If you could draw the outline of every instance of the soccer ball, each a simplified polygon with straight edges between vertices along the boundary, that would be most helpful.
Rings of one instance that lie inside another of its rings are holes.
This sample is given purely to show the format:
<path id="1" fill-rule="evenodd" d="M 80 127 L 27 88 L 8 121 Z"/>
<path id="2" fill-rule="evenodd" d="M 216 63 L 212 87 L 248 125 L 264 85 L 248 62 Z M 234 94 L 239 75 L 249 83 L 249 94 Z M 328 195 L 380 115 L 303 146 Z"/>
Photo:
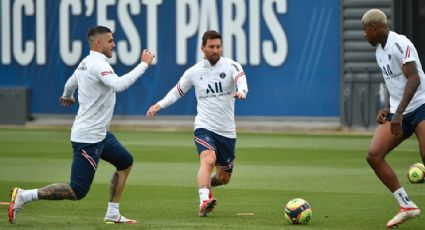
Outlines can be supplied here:
<path id="1" fill-rule="evenodd" d="M 284 211 L 284 215 L 286 220 L 291 224 L 305 224 L 309 222 L 312 217 L 312 210 L 310 204 L 305 200 L 300 198 L 296 198 L 291 200 L 286 204 Z"/>
<path id="2" fill-rule="evenodd" d="M 421 163 L 416 163 L 411 166 L 412 167 L 417 167 L 421 169 L 421 170 L 425 172 L 425 165 Z"/>
<path id="3" fill-rule="evenodd" d="M 421 163 L 416 163 L 411 166 L 410 166 L 407 174 L 408 180 L 412 183 L 423 183 L 425 178 L 425 166 Z"/>

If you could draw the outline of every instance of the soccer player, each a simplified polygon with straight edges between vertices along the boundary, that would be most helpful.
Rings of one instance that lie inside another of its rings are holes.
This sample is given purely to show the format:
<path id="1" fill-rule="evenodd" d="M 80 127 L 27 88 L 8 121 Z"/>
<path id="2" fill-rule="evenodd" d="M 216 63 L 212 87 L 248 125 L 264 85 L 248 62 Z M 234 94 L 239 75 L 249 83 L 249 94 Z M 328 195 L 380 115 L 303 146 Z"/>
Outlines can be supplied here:
<path id="1" fill-rule="evenodd" d="M 235 156 L 236 131 L 234 117 L 234 109 L 235 99 L 245 99 L 248 89 L 244 71 L 239 63 L 227 58 L 221 57 L 222 45 L 222 41 L 221 34 L 212 30 L 204 33 L 202 40 L 202 44 L 201 49 L 204 54 L 204 60 L 197 63 L 186 71 L 180 79 L 174 88 L 172 88 L 164 98 L 149 108 L 146 115 L 150 117 L 155 117 L 160 110 L 169 106 L 175 102 L 183 96 L 194 86 L 197 102 L 197 113 L 194 124 L 194 140 L 198 151 L 200 162 L 197 178 L 200 202 L 199 211 L 199 216 L 206 217 L 213 209 L 218 201 L 212 196 L 211 187 L 222 185 L 229 183 L 232 173 Z M 211 176 L 215 167 L 215 175 Z"/>
<path id="2" fill-rule="evenodd" d="M 377 121 L 379 124 L 373 136 L 368 150 L 367 161 L 378 177 L 387 187 L 393 194 L 400 206 L 400 210 L 387 224 L 388 228 L 396 227 L 407 220 L 418 217 L 421 211 L 414 202 L 410 200 L 405 190 L 400 184 L 394 171 L 385 160 L 386 155 L 402 142 L 415 133 L 419 143 L 419 147 L 422 159 L 425 163 L 425 90 L 424 86 L 425 76 L 420 63 L 416 49 L 409 39 L 390 30 L 387 21 L 386 15 L 381 11 L 377 9 L 371 9 L 364 14 L 362 18 L 363 29 L 365 38 L 376 48 L 376 59 L 378 64 L 381 69 L 384 80 L 389 93 L 389 100 L 384 109 L 378 112 Z"/>
<path id="3" fill-rule="evenodd" d="M 99 159 L 103 159 L 116 167 L 116 171 L 113 175 L 110 186 L 110 199 L 104 221 L 108 223 L 123 223 L 132 224 L 137 222 L 120 215 L 119 204 L 126 180 L 130 172 L 133 162 L 133 157 L 121 144 L 112 133 L 108 131 L 116 100 L 116 92 L 120 92 L 131 86 L 146 70 L 155 56 L 149 50 L 144 50 L 141 55 L 141 62 L 129 73 L 120 77 L 115 74 L 107 59 L 112 57 L 112 51 L 115 46 L 113 35 L 109 28 L 102 26 L 97 26 L 90 29 L 88 33 L 88 41 L 90 48 L 90 54 L 82 60 L 75 71 L 66 83 L 63 94 L 60 98 L 61 106 L 72 106 L 75 102 L 73 94 L 78 87 L 78 95 L 79 109 L 71 130 L 71 141 L 73 149 L 73 159 L 71 169 L 71 178 L 69 184 L 63 183 L 52 184 L 38 189 L 25 190 L 20 188 L 13 188 L 8 216 L 11 223 L 15 223 L 16 215 L 26 203 L 40 199 L 49 200 L 79 200 L 85 197 L 89 190 L 99 163 Z"/>

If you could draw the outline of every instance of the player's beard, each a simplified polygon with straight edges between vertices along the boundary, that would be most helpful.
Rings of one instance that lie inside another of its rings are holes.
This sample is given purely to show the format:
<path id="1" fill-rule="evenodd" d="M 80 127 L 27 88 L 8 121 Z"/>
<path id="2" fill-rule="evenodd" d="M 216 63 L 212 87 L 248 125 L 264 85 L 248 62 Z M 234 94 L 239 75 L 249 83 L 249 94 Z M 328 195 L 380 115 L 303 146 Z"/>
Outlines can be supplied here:
<path id="1" fill-rule="evenodd" d="M 104 53 L 106 57 L 111 58 L 112 58 L 113 51 L 111 50 L 109 50 Z"/>
<path id="2" fill-rule="evenodd" d="M 213 54 L 208 57 L 207 58 L 207 59 L 213 67 L 216 63 L 217 63 L 220 58 L 220 55 L 218 54 Z"/>

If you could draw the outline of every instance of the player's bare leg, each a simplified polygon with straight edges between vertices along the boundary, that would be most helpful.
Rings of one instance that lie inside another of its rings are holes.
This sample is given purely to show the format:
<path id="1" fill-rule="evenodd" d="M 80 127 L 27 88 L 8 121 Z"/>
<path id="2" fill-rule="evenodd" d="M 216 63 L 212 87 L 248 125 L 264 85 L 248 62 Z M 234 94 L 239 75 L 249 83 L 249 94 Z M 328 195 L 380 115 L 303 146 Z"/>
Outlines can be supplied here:
<path id="1" fill-rule="evenodd" d="M 367 160 L 369 164 L 373 169 L 378 177 L 393 194 L 400 206 L 400 210 L 387 224 L 387 228 L 393 228 L 408 220 L 419 216 L 420 211 L 414 203 L 409 199 L 407 194 L 403 187 L 402 188 L 394 171 L 385 160 L 385 156 L 403 141 L 403 137 L 396 137 L 391 134 L 390 127 L 390 122 L 386 122 L 378 126 L 370 144 L 368 152 Z"/>
<path id="2" fill-rule="evenodd" d="M 215 166 L 216 158 L 214 150 L 205 150 L 199 155 L 200 159 L 200 167 L 198 171 L 197 179 L 199 191 L 200 201 L 199 216 L 206 217 L 214 208 L 216 204 L 216 199 L 212 195 L 210 190 L 211 180 L 211 174 Z"/>
<path id="3" fill-rule="evenodd" d="M 77 198 L 74 192 L 69 184 L 61 183 L 56 183 L 54 184 L 48 185 L 42 188 L 38 189 L 38 197 L 39 199 L 52 200 L 61 200 L 66 199 L 73 200 L 77 200 Z"/>
<path id="4" fill-rule="evenodd" d="M 386 122 L 378 126 L 373 137 L 368 150 L 367 161 L 372 168 L 375 172 L 378 177 L 387 187 L 391 192 L 393 192 L 401 187 L 394 171 L 388 164 L 385 160 L 386 155 L 398 145 L 403 141 L 402 137 L 396 137 L 391 134 L 390 127 L 390 122 Z"/>
<path id="5" fill-rule="evenodd" d="M 415 133 L 418 140 L 421 157 L 423 164 L 425 164 L 425 121 L 423 121 L 419 123 L 416 128 Z"/>
<path id="6" fill-rule="evenodd" d="M 231 173 L 229 172 L 224 171 L 222 168 L 218 167 L 216 169 L 216 174 L 211 177 L 211 186 L 214 187 L 222 185 L 225 185 L 229 183 L 231 178 Z"/>
<path id="7" fill-rule="evenodd" d="M 421 210 L 414 205 L 413 207 L 406 207 L 408 208 L 402 207 L 400 210 L 393 219 L 392 219 L 387 223 L 387 227 L 392 228 L 396 227 L 406 221 L 417 217 L 421 214 Z M 421 157 L 423 162 L 425 162 L 425 121 L 421 121 L 417 126 L 415 132 L 416 135 L 418 140 Z"/>
<path id="8" fill-rule="evenodd" d="M 61 200 L 65 199 L 74 200 L 78 200 L 69 184 L 59 183 L 55 183 L 57 184 L 52 184 L 39 189 L 25 190 L 17 187 L 12 190 L 11 197 L 11 201 L 9 205 L 8 216 L 10 223 L 15 223 L 17 213 L 21 210 L 26 203 L 36 200 L 40 199 L 51 200 Z"/>
<path id="9" fill-rule="evenodd" d="M 129 219 L 121 215 L 119 211 L 119 204 L 125 185 L 127 179 L 132 167 L 131 166 L 124 170 L 119 170 L 114 173 L 111 180 L 110 187 L 110 201 L 108 205 L 107 213 L 106 213 L 104 221 L 109 224 L 119 223 L 134 224 L 138 221 Z"/>
<path id="10" fill-rule="evenodd" d="M 119 203 L 125 186 L 126 181 L 130 172 L 132 167 L 130 166 L 128 169 L 117 171 L 113 174 L 110 185 L 110 201 Z"/>

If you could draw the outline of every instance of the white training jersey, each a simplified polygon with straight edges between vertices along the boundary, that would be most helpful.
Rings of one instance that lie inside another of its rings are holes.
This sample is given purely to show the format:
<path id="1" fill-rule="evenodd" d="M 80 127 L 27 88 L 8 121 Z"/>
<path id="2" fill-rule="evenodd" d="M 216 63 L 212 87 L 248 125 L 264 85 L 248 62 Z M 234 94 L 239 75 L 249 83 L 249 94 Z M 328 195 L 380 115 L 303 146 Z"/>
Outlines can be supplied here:
<path id="1" fill-rule="evenodd" d="M 425 76 L 416 49 L 411 41 L 403 35 L 400 35 L 392 31 L 390 31 L 385 47 L 383 49 L 381 44 L 378 44 L 376 51 L 376 56 L 377 62 L 382 72 L 385 83 L 390 95 L 390 112 L 395 113 L 402 99 L 407 80 L 407 79 L 402 70 L 402 66 L 406 63 L 414 61 L 416 64 L 421 83 L 403 114 L 405 114 L 413 111 L 421 105 L 425 103 Z"/>
<path id="2" fill-rule="evenodd" d="M 180 98 L 194 86 L 197 103 L 197 113 L 194 124 L 194 129 L 203 128 L 223 136 L 230 138 L 236 138 L 236 132 L 234 116 L 234 109 L 235 99 L 233 96 L 236 91 L 246 94 L 248 90 L 245 74 L 240 64 L 228 58 L 220 57 L 219 61 L 213 66 L 205 59 L 197 63 L 186 71 L 174 88 L 170 90 L 166 96 L 159 102 L 161 108 L 165 108 L 172 104 Z"/>
<path id="3" fill-rule="evenodd" d="M 96 143 L 102 141 L 105 137 L 112 117 L 116 99 L 116 93 L 125 90 L 135 82 L 144 72 L 148 66 L 146 63 L 142 62 L 127 74 L 120 77 L 117 76 L 110 65 L 107 61 L 107 57 L 103 54 L 95 51 L 90 51 L 90 54 L 81 61 L 78 67 L 73 74 L 68 80 L 65 85 L 63 96 L 68 99 L 73 97 L 74 90 L 78 88 L 78 98 L 79 108 L 71 130 L 71 141 L 83 143 Z"/>

